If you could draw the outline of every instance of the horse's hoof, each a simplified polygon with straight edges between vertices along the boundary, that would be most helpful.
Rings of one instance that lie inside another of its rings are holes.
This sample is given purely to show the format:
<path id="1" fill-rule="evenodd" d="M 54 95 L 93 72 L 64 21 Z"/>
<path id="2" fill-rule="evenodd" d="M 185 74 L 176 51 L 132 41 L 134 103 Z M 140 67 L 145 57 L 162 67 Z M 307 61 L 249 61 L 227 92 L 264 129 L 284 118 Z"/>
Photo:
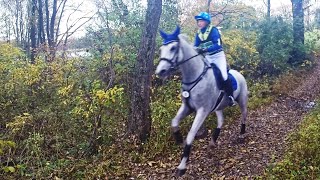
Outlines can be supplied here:
<path id="1" fill-rule="evenodd" d="M 214 148 L 217 147 L 217 143 L 212 140 L 209 141 L 209 146 L 210 148 Z"/>
<path id="2" fill-rule="evenodd" d="M 176 175 L 179 177 L 183 176 L 186 172 L 187 169 L 177 169 Z"/>
<path id="3" fill-rule="evenodd" d="M 238 138 L 238 142 L 240 143 L 244 143 L 245 141 L 245 135 L 244 134 L 240 134 Z"/>
<path id="4" fill-rule="evenodd" d="M 173 136 L 177 145 L 179 145 L 183 144 L 183 137 L 179 130 L 174 132 L 173 131 Z"/>
<path id="5" fill-rule="evenodd" d="M 245 134 L 241 134 L 240 133 L 239 138 L 244 139 L 245 138 Z"/>
<path id="6" fill-rule="evenodd" d="M 196 137 L 195 135 L 195 139 L 202 139 L 206 138 L 208 134 L 208 130 L 207 129 L 203 129 L 203 130 L 197 132 Z"/>
<path id="7" fill-rule="evenodd" d="M 175 140 L 176 145 L 183 145 L 184 143 L 183 139 L 178 139 L 180 140 Z"/>

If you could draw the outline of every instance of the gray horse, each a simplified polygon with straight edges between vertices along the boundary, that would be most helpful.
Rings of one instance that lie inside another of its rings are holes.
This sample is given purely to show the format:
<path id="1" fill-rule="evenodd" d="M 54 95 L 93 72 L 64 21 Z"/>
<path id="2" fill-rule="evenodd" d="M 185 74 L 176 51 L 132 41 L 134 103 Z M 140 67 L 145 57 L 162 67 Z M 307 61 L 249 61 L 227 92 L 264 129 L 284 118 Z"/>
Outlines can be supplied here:
<path id="1" fill-rule="evenodd" d="M 212 66 L 205 61 L 197 52 L 184 35 L 180 34 L 180 29 L 178 26 L 173 34 L 167 34 L 160 30 L 160 34 L 164 41 L 160 49 L 160 61 L 156 69 L 156 73 L 159 77 L 164 78 L 170 75 L 172 71 L 179 69 L 182 75 L 182 104 L 176 115 L 172 120 L 171 124 L 174 138 L 178 144 L 183 144 L 183 138 L 179 130 L 179 124 L 181 120 L 193 112 L 196 113 L 194 121 L 186 139 L 181 162 L 176 173 L 180 176 L 186 173 L 186 164 L 189 158 L 192 143 L 197 132 L 206 118 L 211 112 L 215 112 L 217 116 L 217 127 L 213 132 L 209 145 L 214 146 L 220 133 L 220 130 L 223 124 L 224 119 L 223 114 L 223 109 L 228 107 L 229 99 L 221 89 L 218 86 Z M 239 105 L 242 113 L 240 135 L 241 137 L 245 132 L 245 124 L 247 113 L 248 91 L 246 81 L 244 77 L 239 72 L 231 69 L 229 72 L 234 78 L 237 84 L 237 89 L 232 93 L 236 101 Z"/>

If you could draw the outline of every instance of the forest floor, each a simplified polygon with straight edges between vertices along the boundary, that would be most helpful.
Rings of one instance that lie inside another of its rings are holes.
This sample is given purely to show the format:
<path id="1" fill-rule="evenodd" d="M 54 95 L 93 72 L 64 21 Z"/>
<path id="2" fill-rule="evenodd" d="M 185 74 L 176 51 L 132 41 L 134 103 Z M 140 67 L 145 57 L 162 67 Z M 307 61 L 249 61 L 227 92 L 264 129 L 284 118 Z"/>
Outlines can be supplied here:
<path id="1" fill-rule="evenodd" d="M 316 67 L 311 70 L 294 90 L 278 96 L 269 106 L 264 106 L 255 110 L 249 110 L 245 141 L 240 143 L 238 139 L 240 128 L 240 121 L 235 120 L 224 125 L 219 138 L 218 146 L 213 149 L 209 148 L 210 132 L 205 139 L 195 140 L 188 165 L 186 174 L 178 178 L 174 176 L 176 168 L 180 162 L 180 154 L 175 157 L 161 157 L 161 161 L 158 161 L 132 167 L 132 171 L 137 179 L 229 179 L 243 179 L 247 178 L 251 179 L 262 175 L 270 163 L 276 162 L 281 160 L 288 146 L 288 135 L 292 132 L 296 130 L 306 114 L 311 110 L 320 94 L 320 66 L 318 62 Z"/>

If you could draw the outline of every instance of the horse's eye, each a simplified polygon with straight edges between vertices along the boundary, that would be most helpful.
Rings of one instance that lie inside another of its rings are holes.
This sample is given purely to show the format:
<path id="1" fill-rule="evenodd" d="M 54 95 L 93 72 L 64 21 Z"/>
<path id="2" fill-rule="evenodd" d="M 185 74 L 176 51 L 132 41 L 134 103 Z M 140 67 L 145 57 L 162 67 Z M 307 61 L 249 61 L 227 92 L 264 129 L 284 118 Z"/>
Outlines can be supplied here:
<path id="1" fill-rule="evenodd" d="M 173 47 L 171 47 L 170 51 L 173 52 L 177 49 L 176 48 L 174 45 Z"/>

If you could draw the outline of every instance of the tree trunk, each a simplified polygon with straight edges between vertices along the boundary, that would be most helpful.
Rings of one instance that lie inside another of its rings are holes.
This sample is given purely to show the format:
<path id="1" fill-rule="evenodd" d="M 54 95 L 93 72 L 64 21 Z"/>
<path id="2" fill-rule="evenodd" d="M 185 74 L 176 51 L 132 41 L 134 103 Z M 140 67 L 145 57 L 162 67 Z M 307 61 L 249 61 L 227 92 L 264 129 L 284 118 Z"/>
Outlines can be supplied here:
<path id="1" fill-rule="evenodd" d="M 140 48 L 137 58 L 137 62 L 135 70 L 133 77 L 134 77 L 132 84 L 131 91 L 132 91 L 131 100 L 130 115 L 128 123 L 128 132 L 132 135 L 137 135 L 142 142 L 146 141 L 150 134 L 151 128 L 151 121 L 150 94 L 151 78 L 153 71 L 153 65 L 155 51 L 156 41 L 156 36 L 158 28 L 160 18 L 162 11 L 162 0 L 148 0 L 148 4 L 145 22 L 144 29 L 141 39 Z"/>
<path id="2" fill-rule="evenodd" d="M 38 0 L 38 18 L 39 16 L 38 21 L 38 37 L 39 41 L 38 39 L 40 45 L 43 46 L 45 42 L 45 35 L 44 26 L 43 11 L 43 3 L 42 1 L 44 0 Z"/>
<path id="3" fill-rule="evenodd" d="M 267 3 L 267 19 L 270 20 L 271 14 L 271 5 L 270 1 L 272 0 L 268 0 Z"/>
<path id="4" fill-rule="evenodd" d="M 16 5 L 15 9 L 16 7 L 15 12 L 15 22 L 16 34 L 15 32 L 16 36 L 16 43 L 19 45 L 21 45 L 20 32 L 21 29 L 19 29 L 20 25 L 19 27 L 19 20 L 20 16 L 19 15 L 21 11 L 21 3 L 17 0 L 16 0 L 15 5 Z"/>
<path id="5" fill-rule="evenodd" d="M 56 46 L 55 37 L 55 26 L 57 11 L 58 11 L 57 6 L 57 0 L 53 0 L 52 11 L 52 13 L 50 17 L 49 6 L 48 0 L 45 0 L 46 21 L 46 26 L 47 38 L 49 49 L 49 57 L 47 60 L 52 62 L 55 57 Z"/>
<path id="6" fill-rule="evenodd" d="M 208 0 L 207 7 L 207 11 L 210 15 L 210 9 L 211 1 L 213 0 Z"/>
<path id="7" fill-rule="evenodd" d="M 292 4 L 293 20 L 293 50 L 291 54 L 292 56 L 291 60 L 289 62 L 294 65 L 295 64 L 299 64 L 303 61 L 305 57 L 304 44 L 304 17 L 303 0 L 291 0 Z"/>
<path id="8" fill-rule="evenodd" d="M 36 0 L 32 0 L 31 9 L 31 18 L 30 25 L 31 23 L 30 27 L 31 25 L 30 32 L 31 48 L 31 63 L 34 63 L 36 54 L 36 38 L 37 40 L 36 35 L 36 4 L 37 6 Z"/>
<path id="9" fill-rule="evenodd" d="M 315 19 L 316 27 L 319 28 L 320 28 L 320 9 L 317 9 L 315 15 Z"/>

